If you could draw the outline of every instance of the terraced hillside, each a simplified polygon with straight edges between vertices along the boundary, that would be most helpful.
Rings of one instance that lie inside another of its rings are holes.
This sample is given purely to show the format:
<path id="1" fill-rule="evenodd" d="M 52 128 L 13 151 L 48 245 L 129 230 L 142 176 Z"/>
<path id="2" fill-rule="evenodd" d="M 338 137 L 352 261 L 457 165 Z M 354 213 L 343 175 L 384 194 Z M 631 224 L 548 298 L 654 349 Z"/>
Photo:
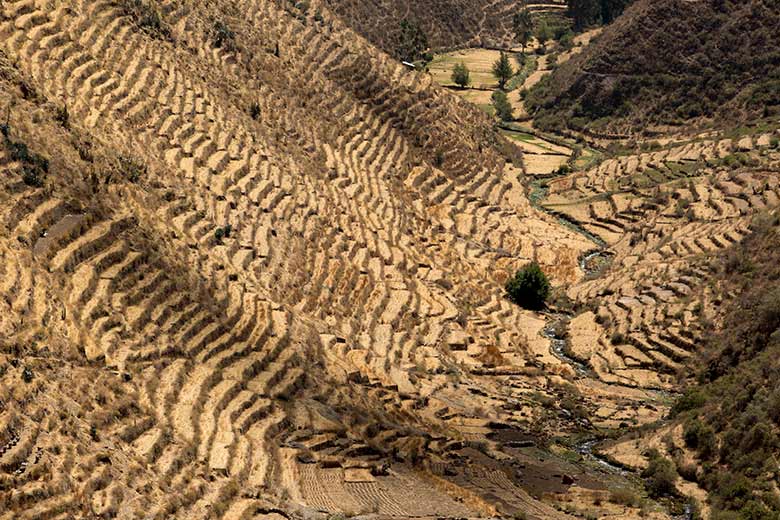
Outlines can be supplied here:
<path id="1" fill-rule="evenodd" d="M 567 12 L 567 3 L 562 0 L 531 2 L 524 0 L 481 0 L 477 1 L 459 0 L 436 0 L 425 2 L 410 0 L 395 1 L 391 0 L 328 0 L 328 3 L 337 14 L 357 32 L 390 54 L 394 54 L 402 37 L 401 22 L 405 20 L 419 25 L 425 34 L 432 49 L 475 47 L 512 47 L 516 45 L 511 24 L 513 15 L 524 7 L 535 13 L 550 13 L 558 15 Z"/>
<path id="2" fill-rule="evenodd" d="M 496 131 L 488 115 L 372 46 L 345 23 L 349 9 L 360 9 L 350 22 L 372 39 L 381 26 L 360 27 L 363 12 L 376 21 L 391 4 L 277 0 L 157 1 L 113 0 L 5 0 L 0 10 L 0 518 L 315 518 L 376 514 L 380 517 L 670 518 L 682 500 L 655 501 L 625 469 L 648 464 L 643 449 L 657 443 L 656 426 L 664 423 L 688 367 L 698 361 L 704 337 L 720 323 L 722 294 L 708 285 L 705 264 L 750 234 L 751 221 L 780 204 L 778 126 L 775 121 L 737 130 L 671 137 L 614 153 L 601 149 L 585 162 L 564 144 L 515 131 L 527 150 L 554 146 L 559 160 L 584 169 L 564 174 L 524 165 L 521 149 Z M 511 5 L 500 2 L 484 6 L 460 5 L 461 25 L 451 25 L 448 5 L 435 3 L 424 19 L 441 34 L 441 45 L 507 35 L 468 13 L 505 12 Z M 552 278 L 556 293 L 545 312 L 525 311 L 504 298 L 505 279 L 533 259 Z M 619 437 L 636 425 L 635 438 L 615 440 L 610 452 L 623 468 L 594 453 L 594 443 L 606 436 Z M 678 483 L 682 492 L 699 497 L 705 492 L 694 482 Z M 531 81 L 541 81 L 550 70 L 545 61 Z M 408 3 L 410 19 L 422 3 Z"/>
<path id="3" fill-rule="evenodd" d="M 368 46 L 317 2 L 305 13 L 287 3 L 262 0 L 177 3 L 23 0 L 2 5 L 2 176 L 0 412 L 0 518 L 66 518 L 91 516 L 209 518 L 288 517 L 306 509 L 334 513 L 376 512 L 396 516 L 466 516 L 523 511 L 535 519 L 565 516 L 538 499 L 544 490 L 566 491 L 555 477 L 564 460 L 531 458 L 526 485 L 487 435 L 535 422 L 541 436 L 564 422 L 558 414 L 547 415 L 527 397 L 530 393 L 557 395 L 568 365 L 549 354 L 543 319 L 508 304 L 500 287 L 509 272 L 535 257 L 559 284 L 582 278 L 578 257 L 590 247 L 588 240 L 531 206 L 518 179 L 520 154 L 489 127 L 483 114 Z M 508 386 L 491 371 L 508 364 L 507 374 L 529 374 Z M 484 394 L 514 413 L 500 418 L 485 406 Z M 603 474 L 582 484 L 603 491 Z"/>
<path id="4" fill-rule="evenodd" d="M 587 360 L 602 379 L 630 381 L 641 386 L 651 385 L 669 390 L 676 387 L 675 375 L 685 366 L 706 333 L 701 326 L 708 314 L 717 308 L 716 298 L 703 282 L 708 278 L 707 260 L 743 240 L 748 234 L 753 218 L 778 206 L 777 180 L 774 174 L 779 164 L 776 134 L 759 131 L 736 139 L 720 136 L 670 144 L 662 149 L 610 159 L 591 169 L 551 181 L 545 206 L 603 239 L 613 265 L 603 276 L 570 289 L 570 295 L 578 300 L 591 302 L 593 311 L 579 316 L 572 322 L 572 351 L 575 356 Z M 576 330 L 600 330 L 598 341 L 591 337 L 579 339 Z"/>

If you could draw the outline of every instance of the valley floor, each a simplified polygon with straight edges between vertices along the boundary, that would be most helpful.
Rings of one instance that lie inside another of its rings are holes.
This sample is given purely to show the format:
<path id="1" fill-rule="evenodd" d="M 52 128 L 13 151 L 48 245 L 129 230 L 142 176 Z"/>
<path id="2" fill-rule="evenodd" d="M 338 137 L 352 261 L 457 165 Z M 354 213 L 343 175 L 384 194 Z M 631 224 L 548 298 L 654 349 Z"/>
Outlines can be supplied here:
<path id="1" fill-rule="evenodd" d="M 695 363 L 708 320 L 716 320 L 720 292 L 711 284 L 708 263 L 750 234 L 752 222 L 777 209 L 780 199 L 775 173 L 780 165 L 780 121 L 768 121 L 737 130 L 691 134 L 681 133 L 637 141 L 635 148 L 583 135 L 550 135 L 533 128 L 533 121 L 525 112 L 518 92 L 531 87 L 550 71 L 544 65 L 550 54 L 533 58 L 540 68 L 529 77 L 518 71 L 519 84 L 508 84 L 517 122 L 502 125 L 503 130 L 524 152 L 525 174 L 520 174 L 532 202 L 592 242 L 592 252 L 580 257 L 584 278 L 567 286 L 564 309 L 549 314 L 541 335 L 550 339 L 550 354 L 569 366 L 568 376 L 580 400 L 573 403 L 588 410 L 588 426 L 581 430 L 619 439 L 602 443 L 600 450 L 606 457 L 596 459 L 621 477 L 632 476 L 621 484 L 613 481 L 608 488 L 625 486 L 641 494 L 636 478 L 648 463 L 647 450 L 653 448 L 677 458 L 682 451 L 685 464 L 696 464 L 682 437 L 682 426 L 665 421 L 687 368 Z M 489 70 L 500 52 L 474 49 L 454 52 L 435 58 L 431 66 L 433 78 L 460 96 L 492 114 L 490 95 L 498 87 Z M 447 69 L 460 61 L 475 72 L 473 88 L 453 88 Z M 682 495 L 697 502 L 704 517 L 708 517 L 707 493 L 696 483 L 680 480 L 676 485 Z M 579 453 L 593 441 L 576 441 L 580 434 L 567 437 Z M 608 515 L 579 502 L 580 514 L 599 516 Z M 560 64 L 572 55 L 551 51 Z M 577 38 L 585 43 L 598 34 L 597 30 Z M 572 406 L 566 415 L 577 417 Z M 649 434 L 637 433 L 642 425 Z"/>

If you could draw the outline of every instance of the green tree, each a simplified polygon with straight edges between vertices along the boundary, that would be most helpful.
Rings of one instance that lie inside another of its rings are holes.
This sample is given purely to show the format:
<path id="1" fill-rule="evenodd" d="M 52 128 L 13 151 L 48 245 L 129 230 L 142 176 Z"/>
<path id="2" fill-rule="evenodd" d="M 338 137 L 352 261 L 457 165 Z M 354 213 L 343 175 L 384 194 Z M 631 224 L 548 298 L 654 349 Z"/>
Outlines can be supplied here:
<path id="1" fill-rule="evenodd" d="M 503 121 L 507 122 L 513 120 L 513 109 L 506 93 L 501 90 L 495 90 L 492 96 L 492 102 L 496 112 L 496 115 Z"/>
<path id="2" fill-rule="evenodd" d="M 499 83 L 499 88 L 503 90 L 505 87 L 507 82 L 511 79 L 515 72 L 506 53 L 501 52 L 498 60 L 493 65 L 493 74 L 497 79 Z"/>
<path id="3" fill-rule="evenodd" d="M 544 48 L 546 43 L 553 37 L 553 32 L 549 26 L 546 21 L 542 20 L 539 24 L 536 31 L 536 37 L 541 47 Z"/>
<path id="4" fill-rule="evenodd" d="M 523 54 L 525 52 L 527 45 L 533 35 L 533 21 L 530 13 L 527 8 L 523 8 L 513 16 L 513 28 L 516 40 L 522 45 Z"/>
<path id="5" fill-rule="evenodd" d="M 537 262 L 531 262 L 516 272 L 515 276 L 506 283 L 506 290 L 509 298 L 515 303 L 525 308 L 533 310 L 538 310 L 543 309 L 551 291 L 551 285 L 547 277 Z"/>
<path id="6" fill-rule="evenodd" d="M 216 20 L 211 30 L 210 37 L 215 47 L 224 49 L 229 52 L 236 52 L 237 49 L 235 33 L 227 24 L 220 20 Z"/>
<path id="7" fill-rule="evenodd" d="M 461 88 L 467 87 L 470 83 L 470 71 L 463 62 L 461 62 L 456 64 L 453 70 L 451 78 L 453 82 Z"/>
<path id="8" fill-rule="evenodd" d="M 423 57 L 429 47 L 427 36 L 421 27 L 417 22 L 404 19 L 400 22 L 400 34 L 398 38 L 398 43 L 396 47 L 396 54 L 399 59 L 406 61 L 413 62 Z"/>

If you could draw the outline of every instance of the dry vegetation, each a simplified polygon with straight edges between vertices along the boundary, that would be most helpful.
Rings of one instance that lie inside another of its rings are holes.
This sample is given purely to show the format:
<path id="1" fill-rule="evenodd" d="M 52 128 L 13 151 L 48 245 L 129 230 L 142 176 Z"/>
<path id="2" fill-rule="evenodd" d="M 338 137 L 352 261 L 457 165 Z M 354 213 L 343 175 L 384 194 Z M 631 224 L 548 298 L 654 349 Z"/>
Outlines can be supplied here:
<path id="1" fill-rule="evenodd" d="M 19 0 L 2 3 L 0 81 L 0 518 L 324 519 L 376 514 L 382 517 L 665 518 L 681 513 L 687 495 L 712 499 L 701 508 L 728 518 L 772 518 L 777 509 L 778 396 L 773 384 L 778 316 L 775 264 L 780 157 L 777 121 L 701 134 L 682 131 L 655 141 L 592 141 L 593 148 L 535 130 L 532 119 L 499 131 L 490 116 L 371 46 L 352 27 L 387 48 L 395 45 L 383 13 L 398 14 L 389 3 L 268 0 L 166 1 Z M 435 46 L 506 40 L 507 28 L 484 23 L 515 3 L 434 2 L 427 13 L 410 1 L 406 18 L 417 18 Z M 595 33 L 585 33 L 569 51 L 550 43 L 535 72 L 516 77 L 513 103 L 523 104 L 518 92 L 576 57 Z M 508 277 L 528 264 L 535 266 L 508 288 L 533 287 L 536 298 L 526 311 L 504 296 Z M 624 468 L 609 465 L 593 443 L 613 436 L 608 454 Z M 533 7 L 567 25 L 557 1 Z M 489 50 L 464 53 L 483 62 Z"/>
<path id="2" fill-rule="evenodd" d="M 523 0 L 500 0 L 493 2 L 477 2 L 466 0 L 437 0 L 422 2 L 411 0 L 329 0 L 328 4 L 352 27 L 375 44 L 390 53 L 394 52 L 401 37 L 401 23 L 404 19 L 418 25 L 426 35 L 432 49 L 472 47 L 479 46 L 488 47 L 511 46 L 514 38 L 511 25 L 513 13 L 527 3 Z M 532 9 L 538 4 L 554 4 L 554 8 L 560 12 L 566 11 L 566 3 L 560 0 L 549 2 L 533 2 Z"/>
<path id="3" fill-rule="evenodd" d="M 588 51 L 572 61 L 535 88 L 529 99 L 540 125 L 548 129 L 572 129 L 597 134 L 629 134 L 637 130 L 669 131 L 667 127 L 687 124 L 693 120 L 705 125 L 719 125 L 779 115 L 780 111 L 780 5 L 773 0 L 688 2 L 679 0 L 643 0 L 635 3 Z"/>

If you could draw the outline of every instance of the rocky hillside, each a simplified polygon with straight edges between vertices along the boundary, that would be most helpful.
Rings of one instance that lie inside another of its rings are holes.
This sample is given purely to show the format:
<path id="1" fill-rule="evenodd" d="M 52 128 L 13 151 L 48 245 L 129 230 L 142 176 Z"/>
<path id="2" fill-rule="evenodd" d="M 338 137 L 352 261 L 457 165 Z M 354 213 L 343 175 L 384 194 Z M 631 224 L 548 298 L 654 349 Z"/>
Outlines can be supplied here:
<path id="1" fill-rule="evenodd" d="M 533 90 L 528 102 L 535 110 L 537 124 L 548 129 L 567 127 L 573 129 L 626 135 L 643 130 L 667 130 L 672 126 L 692 123 L 707 124 L 731 124 L 752 119 L 779 115 L 780 109 L 780 5 L 773 0 L 756 0 L 748 2 L 729 0 L 688 1 L 684 0 L 642 1 L 637 2 L 601 35 L 599 40 L 584 53 L 563 66 Z"/>

